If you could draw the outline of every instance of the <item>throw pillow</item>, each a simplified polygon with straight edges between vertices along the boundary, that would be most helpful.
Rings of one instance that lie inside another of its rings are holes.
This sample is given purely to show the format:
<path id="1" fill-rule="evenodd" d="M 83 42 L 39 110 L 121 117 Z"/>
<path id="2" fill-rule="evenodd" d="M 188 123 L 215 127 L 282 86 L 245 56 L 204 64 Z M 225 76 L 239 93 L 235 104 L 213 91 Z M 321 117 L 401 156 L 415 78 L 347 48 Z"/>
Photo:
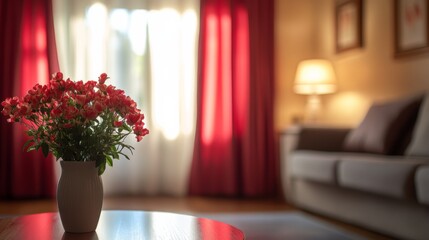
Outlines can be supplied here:
<path id="1" fill-rule="evenodd" d="M 403 136 L 407 135 L 416 120 L 419 108 L 423 98 L 422 94 L 417 96 L 410 97 L 384 103 L 375 103 L 371 106 L 366 115 L 358 127 L 352 130 L 345 139 L 344 149 L 348 151 L 373 153 L 382 154 L 396 154 L 402 143 L 403 145 Z"/>
<path id="2" fill-rule="evenodd" d="M 429 95 L 426 95 L 419 112 L 418 118 L 412 135 L 411 142 L 406 151 L 406 155 L 415 156 L 429 156 Z"/>

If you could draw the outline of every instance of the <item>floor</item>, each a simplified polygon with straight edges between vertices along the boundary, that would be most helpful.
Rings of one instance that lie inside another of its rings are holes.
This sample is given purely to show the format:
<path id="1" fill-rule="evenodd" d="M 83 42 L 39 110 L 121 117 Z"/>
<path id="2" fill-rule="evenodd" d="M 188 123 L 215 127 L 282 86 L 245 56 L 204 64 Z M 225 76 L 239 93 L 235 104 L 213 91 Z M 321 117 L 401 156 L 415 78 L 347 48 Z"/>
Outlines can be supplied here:
<path id="1" fill-rule="evenodd" d="M 144 197 L 128 196 L 126 197 L 104 197 L 103 209 L 110 210 L 116 209 L 125 210 L 163 211 L 190 214 L 195 213 L 209 213 L 258 212 L 287 211 L 295 211 L 299 210 L 280 199 L 258 199 L 254 200 L 242 199 L 218 198 L 188 197 L 179 198 L 169 197 Z M 57 209 L 55 200 L 20 200 L 18 201 L 0 201 L 0 215 L 17 215 L 56 211 Z M 366 230 L 317 215 L 312 215 L 317 218 L 335 225 L 338 227 L 370 239 L 378 239 L 383 240 L 388 238 Z"/>

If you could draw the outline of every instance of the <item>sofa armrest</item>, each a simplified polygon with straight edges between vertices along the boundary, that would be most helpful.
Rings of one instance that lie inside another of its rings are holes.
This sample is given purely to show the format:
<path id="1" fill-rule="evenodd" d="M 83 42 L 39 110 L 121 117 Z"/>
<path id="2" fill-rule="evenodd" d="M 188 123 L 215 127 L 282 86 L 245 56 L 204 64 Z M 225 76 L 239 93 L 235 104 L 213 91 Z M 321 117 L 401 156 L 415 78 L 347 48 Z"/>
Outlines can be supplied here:
<path id="1" fill-rule="evenodd" d="M 281 174 L 283 191 L 285 196 L 285 199 L 290 202 L 294 202 L 294 195 L 292 187 L 292 175 L 291 168 L 292 170 L 291 161 L 295 150 L 314 150 L 330 152 L 336 151 L 338 152 L 342 151 L 343 143 L 347 134 L 352 129 L 346 128 L 319 127 L 304 125 L 305 126 L 293 125 L 281 133 L 280 143 L 281 149 Z"/>
<path id="2" fill-rule="evenodd" d="M 343 151 L 343 147 L 344 141 L 347 135 L 351 129 L 349 128 L 320 127 L 302 126 L 299 131 L 298 136 L 298 141 L 295 150 L 308 150 L 325 151 L 336 152 Z"/>

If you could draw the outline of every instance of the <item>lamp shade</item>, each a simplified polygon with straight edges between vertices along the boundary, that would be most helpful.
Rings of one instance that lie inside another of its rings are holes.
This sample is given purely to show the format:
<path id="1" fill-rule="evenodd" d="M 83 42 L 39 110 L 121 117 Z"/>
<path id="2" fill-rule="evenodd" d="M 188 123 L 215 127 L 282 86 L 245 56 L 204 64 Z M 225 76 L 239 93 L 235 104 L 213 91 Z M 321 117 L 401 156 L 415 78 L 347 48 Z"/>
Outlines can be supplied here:
<path id="1" fill-rule="evenodd" d="M 301 94 L 306 94 L 310 95 L 315 94 L 325 94 L 332 93 L 336 91 L 336 76 L 332 65 L 330 61 L 321 59 L 314 59 L 310 60 L 305 60 L 299 63 L 296 74 L 295 81 L 294 89 L 296 93 Z"/>

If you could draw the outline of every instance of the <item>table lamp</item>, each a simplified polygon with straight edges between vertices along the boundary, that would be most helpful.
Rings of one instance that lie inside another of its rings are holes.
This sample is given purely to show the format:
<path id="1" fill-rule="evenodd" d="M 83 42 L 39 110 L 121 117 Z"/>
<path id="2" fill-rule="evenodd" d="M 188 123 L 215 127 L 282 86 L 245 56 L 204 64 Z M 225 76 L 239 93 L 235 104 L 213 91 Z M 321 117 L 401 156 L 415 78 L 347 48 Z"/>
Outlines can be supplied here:
<path id="1" fill-rule="evenodd" d="M 319 95 L 332 93 L 336 91 L 336 76 L 331 62 L 327 60 L 321 59 L 313 59 L 309 60 L 305 60 L 300 62 L 297 69 L 294 86 L 294 91 L 298 94 L 302 94 L 309 95 L 307 103 L 307 108 L 306 119 L 310 122 L 317 122 L 319 114 L 321 107 L 321 103 Z"/>

